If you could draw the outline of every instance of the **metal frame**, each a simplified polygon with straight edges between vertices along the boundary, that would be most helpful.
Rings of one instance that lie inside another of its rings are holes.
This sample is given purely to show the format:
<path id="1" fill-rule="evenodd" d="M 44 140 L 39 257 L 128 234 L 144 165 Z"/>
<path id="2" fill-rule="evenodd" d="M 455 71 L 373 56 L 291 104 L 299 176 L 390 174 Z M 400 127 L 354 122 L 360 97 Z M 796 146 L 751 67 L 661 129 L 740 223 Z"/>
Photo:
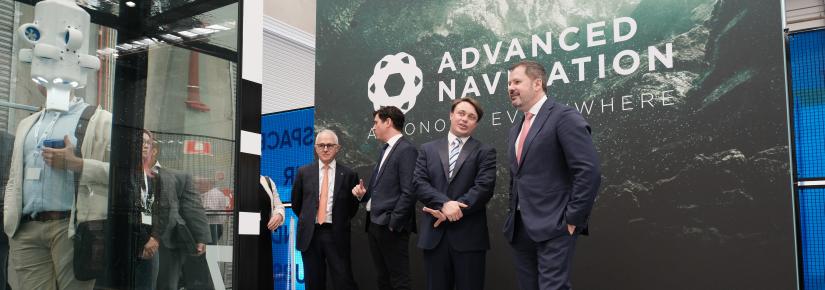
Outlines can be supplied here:
<path id="1" fill-rule="evenodd" d="M 171 24 L 182 19 L 196 16 L 238 2 L 237 0 L 198 0 L 178 6 L 165 12 L 150 17 L 150 6 L 148 1 L 130 1 L 136 4 L 135 7 L 128 7 L 125 0 L 119 0 L 119 13 L 116 15 L 85 7 L 81 7 L 91 15 L 91 22 L 116 29 L 119 34 L 126 33 L 128 37 L 119 37 L 119 43 L 126 43 L 149 36 L 154 36 L 166 33 L 160 27 Z M 200 40 L 175 43 L 168 44 L 230 61 L 238 61 L 238 50 L 235 51 Z M 14 0 L 14 1 L 34 6 L 42 0 Z"/>

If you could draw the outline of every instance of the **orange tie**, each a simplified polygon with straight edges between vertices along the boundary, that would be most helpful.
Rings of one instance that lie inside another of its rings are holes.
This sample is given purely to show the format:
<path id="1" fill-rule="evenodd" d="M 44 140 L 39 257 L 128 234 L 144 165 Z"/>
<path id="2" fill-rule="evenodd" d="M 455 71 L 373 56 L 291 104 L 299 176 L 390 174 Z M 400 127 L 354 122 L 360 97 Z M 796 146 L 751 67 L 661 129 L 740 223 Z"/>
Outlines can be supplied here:
<path id="1" fill-rule="evenodd" d="M 326 219 L 327 211 L 327 206 L 329 190 L 329 178 L 328 174 L 329 170 L 329 165 L 324 165 L 323 170 L 323 176 L 320 193 L 319 202 L 319 206 L 317 214 L 317 223 L 321 224 L 325 223 Z"/>
<path id="2" fill-rule="evenodd" d="M 518 146 L 516 152 L 517 161 L 520 166 L 523 148 L 526 138 L 529 132 L 534 114 L 529 112 L 525 112 L 525 119 L 524 124 L 518 138 Z"/>

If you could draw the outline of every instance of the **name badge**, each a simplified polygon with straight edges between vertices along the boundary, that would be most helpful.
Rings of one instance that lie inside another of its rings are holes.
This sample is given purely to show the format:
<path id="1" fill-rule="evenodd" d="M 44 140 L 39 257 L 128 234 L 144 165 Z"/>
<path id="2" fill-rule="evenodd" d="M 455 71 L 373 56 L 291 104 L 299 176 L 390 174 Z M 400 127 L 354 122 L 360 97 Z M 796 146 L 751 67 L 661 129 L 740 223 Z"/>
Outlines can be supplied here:
<path id="1" fill-rule="evenodd" d="M 43 168 L 27 168 L 25 172 L 25 179 L 28 180 L 39 180 L 41 175 L 42 169 Z"/>
<path id="2" fill-rule="evenodd" d="M 141 213 L 141 216 L 142 224 L 151 226 L 152 224 L 152 218 L 150 214 L 145 213 Z"/>

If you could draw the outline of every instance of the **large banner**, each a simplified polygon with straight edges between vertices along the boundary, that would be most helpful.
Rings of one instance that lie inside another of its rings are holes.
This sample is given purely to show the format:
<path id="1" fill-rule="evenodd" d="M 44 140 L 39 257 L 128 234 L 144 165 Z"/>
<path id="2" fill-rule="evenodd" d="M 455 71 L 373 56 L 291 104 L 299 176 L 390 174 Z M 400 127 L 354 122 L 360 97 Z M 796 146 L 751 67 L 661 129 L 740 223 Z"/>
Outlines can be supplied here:
<path id="1" fill-rule="evenodd" d="M 508 129 L 521 118 L 507 98 L 507 67 L 524 59 L 537 60 L 548 69 L 548 96 L 579 110 L 591 124 L 603 171 L 603 182 L 591 219 L 591 236 L 579 239 L 574 260 L 574 284 L 576 289 L 792 289 L 797 286 L 794 216 L 789 161 L 781 1 L 647 0 L 510 1 L 452 0 L 440 1 L 318 0 L 316 87 L 316 126 L 337 129 L 344 146 L 338 160 L 357 169 L 362 176 L 368 177 L 380 146 L 371 133 L 372 111 L 381 106 L 396 105 L 406 114 L 405 134 L 419 144 L 447 135 L 451 99 L 469 95 L 477 97 L 486 111 L 474 137 L 497 146 L 499 163 L 495 198 L 487 205 L 493 245 L 487 257 L 487 289 L 514 289 L 515 280 L 510 249 L 501 232 L 507 204 L 509 180 L 505 145 Z M 376 289 L 365 236 L 362 210 L 354 226 L 353 238 L 356 279 L 364 289 Z M 424 288 L 420 251 L 412 246 L 414 289 Z"/>

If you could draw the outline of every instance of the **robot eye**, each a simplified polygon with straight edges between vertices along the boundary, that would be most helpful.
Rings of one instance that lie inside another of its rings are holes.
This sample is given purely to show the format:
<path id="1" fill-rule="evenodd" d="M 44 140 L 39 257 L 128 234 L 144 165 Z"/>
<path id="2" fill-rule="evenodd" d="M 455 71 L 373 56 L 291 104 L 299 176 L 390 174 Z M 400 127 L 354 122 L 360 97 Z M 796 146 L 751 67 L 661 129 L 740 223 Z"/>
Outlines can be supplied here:
<path id="1" fill-rule="evenodd" d="M 41 38 L 42 34 L 41 31 L 37 25 L 32 23 L 28 23 L 21 26 L 18 30 L 19 36 L 25 41 L 33 45 L 37 43 Z"/>

